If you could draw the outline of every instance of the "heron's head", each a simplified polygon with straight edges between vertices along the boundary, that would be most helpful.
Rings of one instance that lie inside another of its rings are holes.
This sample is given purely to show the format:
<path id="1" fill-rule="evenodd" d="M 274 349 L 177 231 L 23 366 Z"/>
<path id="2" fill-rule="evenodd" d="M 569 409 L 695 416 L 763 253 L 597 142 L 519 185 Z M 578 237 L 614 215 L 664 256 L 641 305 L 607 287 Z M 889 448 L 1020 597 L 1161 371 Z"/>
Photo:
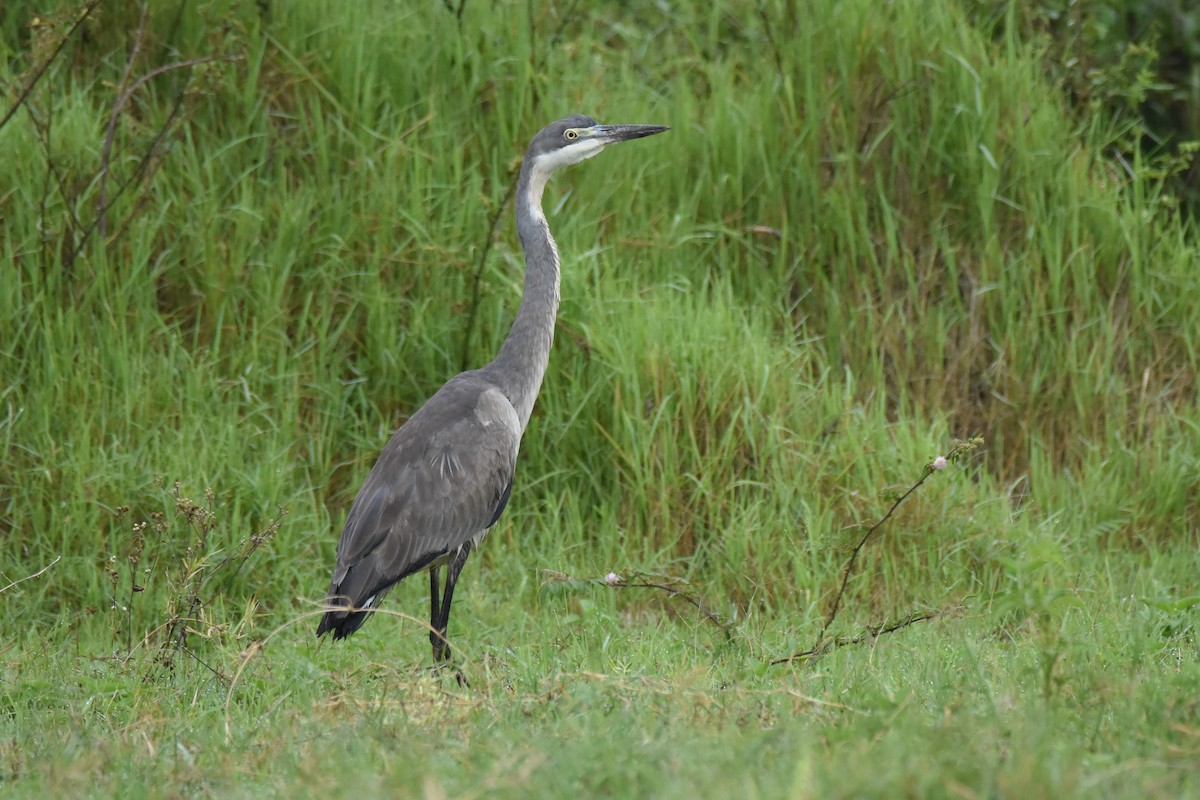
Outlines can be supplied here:
<path id="1" fill-rule="evenodd" d="M 602 125 L 586 115 L 575 115 L 550 123 L 534 137 L 526 157 L 534 171 L 545 176 L 562 167 L 573 164 L 596 155 L 607 145 L 648 136 L 670 130 L 667 126 L 634 124 Z"/>

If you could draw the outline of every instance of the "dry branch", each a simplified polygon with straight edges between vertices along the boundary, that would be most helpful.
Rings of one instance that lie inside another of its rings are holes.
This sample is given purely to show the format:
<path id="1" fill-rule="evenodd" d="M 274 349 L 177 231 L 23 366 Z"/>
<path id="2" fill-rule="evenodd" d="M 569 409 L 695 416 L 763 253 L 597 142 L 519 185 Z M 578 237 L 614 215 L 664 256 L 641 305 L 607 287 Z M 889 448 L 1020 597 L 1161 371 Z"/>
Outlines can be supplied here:
<path id="1" fill-rule="evenodd" d="M 841 606 L 841 602 L 860 553 L 872 535 L 887 522 L 902 503 L 910 496 L 931 476 L 944 467 L 946 463 L 957 461 L 966 453 L 979 447 L 983 442 L 982 438 L 976 437 L 971 439 L 955 441 L 950 451 L 940 459 L 942 466 L 936 466 L 937 460 L 926 465 L 923 474 L 910 488 L 897 498 L 882 518 L 869 528 L 853 549 L 844 568 L 840 585 L 834 599 L 833 605 L 818 634 L 810 653 L 822 651 L 822 644 L 825 634 L 836 618 Z"/>
<path id="2" fill-rule="evenodd" d="M 65 35 L 61 38 L 54 50 L 36 69 L 30 79 L 18 95 L 16 100 L 0 121 L 0 128 L 3 128 L 27 100 L 50 66 L 56 59 L 77 30 L 88 18 L 94 9 L 100 4 L 100 0 L 92 0 L 84 8 Z"/>
<path id="3" fill-rule="evenodd" d="M 643 588 L 654 589 L 665 592 L 671 597 L 679 597 L 699 610 L 711 622 L 724 632 L 727 638 L 731 638 L 731 627 L 725 623 L 710 609 L 690 594 L 676 587 L 679 579 L 648 575 L 636 572 L 629 573 L 628 579 L 611 572 L 607 578 L 594 578 L 582 579 L 569 575 L 550 570 L 543 570 L 548 583 L 569 583 L 601 585 L 617 588 Z"/>
<path id="4" fill-rule="evenodd" d="M 880 636 L 897 631 L 917 623 L 934 620 L 961 611 L 961 605 L 945 610 L 918 613 L 893 623 L 868 626 L 866 633 L 855 637 L 838 637 L 830 641 L 820 643 L 813 648 L 771 661 L 770 666 L 779 665 L 807 659 L 841 647 L 855 645 L 874 640 Z"/>

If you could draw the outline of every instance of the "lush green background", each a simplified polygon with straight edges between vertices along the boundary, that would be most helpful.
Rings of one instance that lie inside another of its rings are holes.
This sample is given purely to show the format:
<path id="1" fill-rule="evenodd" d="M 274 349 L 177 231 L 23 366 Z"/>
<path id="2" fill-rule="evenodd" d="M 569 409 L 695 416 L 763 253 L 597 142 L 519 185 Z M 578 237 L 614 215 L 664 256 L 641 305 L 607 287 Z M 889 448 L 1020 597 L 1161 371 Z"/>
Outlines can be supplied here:
<path id="1" fill-rule="evenodd" d="M 96 2 L 76 29 L 85 6 L 10 4 L 0 24 L 6 121 L 0 129 L 0 658 L 0 786 L 7 796 L 345 796 L 354 791 L 428 796 L 1177 796 L 1200 792 L 1199 552 L 1200 284 L 1195 233 L 1165 182 L 1187 164 L 1143 154 L 1140 118 L 1074 99 L 1060 44 L 1017 4 L 951 2 L 482 3 L 162 2 Z M 450 631 L 469 687 L 427 671 L 426 582 L 410 581 L 352 641 L 319 647 L 311 635 L 344 511 L 385 439 L 448 376 L 493 354 L 519 301 L 522 264 L 507 200 L 524 145 L 544 122 L 579 110 L 607 121 L 668 123 L 670 134 L 615 148 L 555 179 L 545 200 L 564 258 L 563 302 L 550 370 L 525 441 L 510 509 L 465 572 Z M 829 637 L 849 637 L 926 612 L 938 616 L 801 663 L 769 663 L 815 644 L 854 542 L 955 438 L 980 435 L 987 444 L 929 479 L 862 551 Z M 721 617 L 727 632 L 664 591 L 603 586 L 607 572 L 664 575 Z M 1142 80 L 1112 69 L 1106 91 Z"/>

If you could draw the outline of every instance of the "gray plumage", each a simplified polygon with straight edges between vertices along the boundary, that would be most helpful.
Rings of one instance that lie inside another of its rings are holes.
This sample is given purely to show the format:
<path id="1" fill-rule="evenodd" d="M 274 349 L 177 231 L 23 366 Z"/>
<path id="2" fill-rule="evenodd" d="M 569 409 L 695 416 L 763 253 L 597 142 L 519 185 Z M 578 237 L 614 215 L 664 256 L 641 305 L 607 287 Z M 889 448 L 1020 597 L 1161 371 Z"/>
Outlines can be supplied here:
<path id="1" fill-rule="evenodd" d="M 557 169 L 595 155 L 608 144 L 655 134 L 668 128 L 648 125 L 598 125 L 589 117 L 578 115 L 553 122 L 535 136 L 522 163 L 516 194 L 516 227 L 526 258 L 524 292 L 516 319 L 496 358 L 483 368 L 461 373 L 442 386 L 390 439 L 356 496 L 337 547 L 336 562 L 317 636 L 330 632 L 339 640 L 358 630 L 394 584 L 417 571 L 430 569 L 431 607 L 430 638 L 435 662 L 450 658 L 446 632 L 454 588 L 466 558 L 500 517 L 508 500 L 519 447 L 546 370 L 559 300 L 560 257 L 540 204 L 547 178 Z M 444 594 L 438 594 L 441 567 L 449 566 Z"/>

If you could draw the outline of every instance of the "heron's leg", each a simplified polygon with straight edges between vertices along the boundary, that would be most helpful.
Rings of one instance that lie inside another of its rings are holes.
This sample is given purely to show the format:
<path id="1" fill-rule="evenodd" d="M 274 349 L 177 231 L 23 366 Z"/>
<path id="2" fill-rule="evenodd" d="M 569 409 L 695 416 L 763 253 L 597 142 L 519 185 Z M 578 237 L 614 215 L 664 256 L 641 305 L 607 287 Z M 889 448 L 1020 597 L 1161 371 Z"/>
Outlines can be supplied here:
<path id="1" fill-rule="evenodd" d="M 453 594 L 458 578 L 471 549 L 471 544 L 468 540 L 458 551 L 450 562 L 444 592 L 439 609 L 440 615 L 433 624 L 434 630 L 431 634 L 431 641 L 433 645 L 433 658 L 435 662 L 448 661 L 451 657 L 449 645 L 446 636 Z"/>
<path id="2" fill-rule="evenodd" d="M 429 636 L 431 644 L 434 649 L 434 658 L 436 663 L 439 644 L 443 642 L 442 636 L 439 632 L 441 604 L 440 589 L 440 566 L 436 566 L 429 569 L 430 579 L 430 631 Z"/>

